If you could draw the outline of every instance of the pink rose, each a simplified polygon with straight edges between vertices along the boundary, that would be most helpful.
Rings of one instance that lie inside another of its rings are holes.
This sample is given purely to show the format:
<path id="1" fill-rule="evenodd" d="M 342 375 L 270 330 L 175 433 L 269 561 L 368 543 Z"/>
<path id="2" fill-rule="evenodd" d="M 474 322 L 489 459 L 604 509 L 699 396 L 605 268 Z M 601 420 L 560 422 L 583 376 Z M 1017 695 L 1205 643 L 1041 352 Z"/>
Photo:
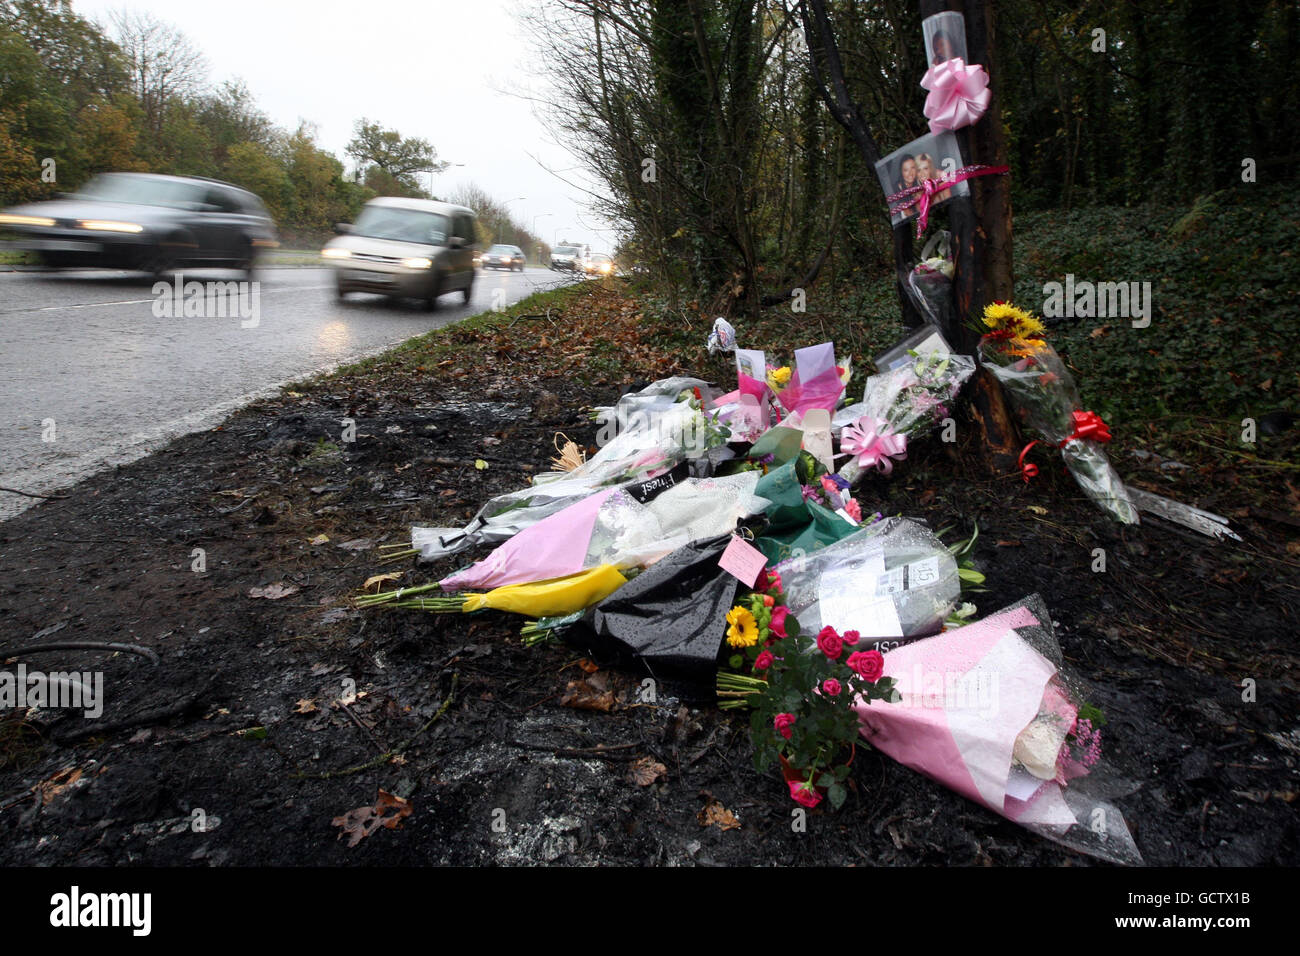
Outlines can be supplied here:
<path id="1" fill-rule="evenodd" d="M 822 685 L 822 689 L 825 694 L 829 696 L 837 696 L 841 691 L 841 684 L 836 678 L 827 678 Z"/>
<path id="2" fill-rule="evenodd" d="M 788 607 L 781 605 L 773 608 L 769 625 L 770 631 L 782 640 L 788 636 L 785 627 L 785 621 L 789 611 Z"/>
<path id="3" fill-rule="evenodd" d="M 792 735 L 792 728 L 796 720 L 795 715 L 788 713 L 779 713 L 774 719 L 774 726 L 776 730 L 784 738 L 788 740 Z"/>
<path id="4" fill-rule="evenodd" d="M 782 582 L 779 573 L 773 569 L 764 569 L 760 577 L 758 588 L 761 591 L 782 591 Z"/>
<path id="5" fill-rule="evenodd" d="M 854 521 L 860 523 L 862 519 L 862 514 L 860 506 L 856 500 L 851 498 L 845 502 L 844 509 Z"/>
<path id="6" fill-rule="evenodd" d="M 872 650 L 865 652 L 855 652 L 850 655 L 846 662 L 848 666 L 869 682 L 874 683 L 882 676 L 884 667 L 883 656 L 878 650 Z"/>
<path id="7" fill-rule="evenodd" d="M 826 626 L 820 632 L 817 639 L 817 646 L 830 660 L 838 660 L 843 650 L 843 640 L 832 627 Z"/>
<path id="8" fill-rule="evenodd" d="M 788 781 L 791 796 L 793 800 L 803 806 L 809 808 L 815 808 L 822 800 L 821 795 L 814 789 L 808 788 L 804 781 Z"/>
<path id="9" fill-rule="evenodd" d="M 844 644 L 851 646 L 857 645 L 860 639 L 860 633 L 855 630 L 850 630 L 845 632 L 842 636 Z"/>
<path id="10" fill-rule="evenodd" d="M 771 666 L 775 659 L 773 655 L 770 651 L 765 650 L 757 656 L 753 666 L 755 670 L 766 670 Z"/>

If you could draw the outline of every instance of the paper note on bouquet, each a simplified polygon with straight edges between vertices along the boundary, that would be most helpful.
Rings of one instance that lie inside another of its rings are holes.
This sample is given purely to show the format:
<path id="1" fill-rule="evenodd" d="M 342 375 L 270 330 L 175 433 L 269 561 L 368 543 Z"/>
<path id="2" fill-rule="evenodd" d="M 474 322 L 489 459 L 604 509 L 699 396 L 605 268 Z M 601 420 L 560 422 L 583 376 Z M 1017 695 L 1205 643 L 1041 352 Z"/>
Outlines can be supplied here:
<path id="1" fill-rule="evenodd" d="M 766 557 L 759 551 L 743 539 L 734 535 L 719 560 L 719 566 L 739 580 L 748 587 L 752 587 L 767 563 Z"/>
<path id="2" fill-rule="evenodd" d="M 838 379 L 833 343 L 829 342 L 796 350 L 794 354 L 800 382 L 807 386 L 817 381 L 819 377 L 829 373 Z"/>

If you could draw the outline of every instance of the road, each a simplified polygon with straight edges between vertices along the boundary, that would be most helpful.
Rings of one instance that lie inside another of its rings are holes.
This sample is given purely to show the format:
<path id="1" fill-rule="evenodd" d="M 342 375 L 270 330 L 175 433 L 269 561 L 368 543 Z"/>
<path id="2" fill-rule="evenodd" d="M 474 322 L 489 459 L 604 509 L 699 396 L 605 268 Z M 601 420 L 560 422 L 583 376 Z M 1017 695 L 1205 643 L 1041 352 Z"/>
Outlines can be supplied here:
<path id="1" fill-rule="evenodd" d="M 15 271 L 0 272 L 0 486 L 38 493 L 53 493 L 100 469 L 134 460 L 176 436 L 214 425 L 238 408 L 288 382 L 372 355 L 411 337 L 567 281 L 565 277 L 541 268 L 518 273 L 480 271 L 468 305 L 457 292 L 440 298 L 437 310 L 428 313 L 416 302 L 391 302 L 376 296 L 354 294 L 344 303 L 337 302 L 329 270 L 318 268 L 263 269 L 256 299 L 245 299 L 243 317 L 230 308 L 226 317 L 168 317 L 150 279 L 125 273 L 85 272 L 55 274 Z M 38 500 L 0 491 L 0 521 L 32 506 Z M 236 279 L 235 273 L 186 271 L 183 280 L 216 281 Z"/>

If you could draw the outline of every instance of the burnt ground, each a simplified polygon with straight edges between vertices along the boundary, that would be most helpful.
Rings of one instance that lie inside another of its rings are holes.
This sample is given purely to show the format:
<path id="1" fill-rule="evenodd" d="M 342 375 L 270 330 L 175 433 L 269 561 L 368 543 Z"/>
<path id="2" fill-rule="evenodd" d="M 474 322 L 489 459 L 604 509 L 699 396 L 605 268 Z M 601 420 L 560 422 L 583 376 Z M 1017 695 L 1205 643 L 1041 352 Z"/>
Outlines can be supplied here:
<path id="1" fill-rule="evenodd" d="M 583 407 L 617 397 L 621 385 L 588 376 L 523 379 L 516 354 L 483 348 L 496 358 L 465 367 L 375 365 L 310 384 L 239 412 L 218 429 L 182 437 L 157 454 L 91 479 L 0 526 L 0 633 L 3 647 L 67 640 L 126 641 L 154 649 L 159 664 L 128 653 L 48 652 L 23 658 L 29 668 L 103 671 L 107 702 L 101 720 L 7 711 L 0 722 L 0 845 L 8 864 L 282 865 L 287 864 L 769 864 L 1088 865 L 1092 860 L 1033 835 L 862 747 L 853 765 L 851 798 L 840 812 L 812 811 L 806 833 L 792 832 L 790 802 L 777 774 L 754 772 L 745 717 L 667 698 L 638 702 L 639 674 L 602 668 L 591 677 L 618 701 L 609 713 L 561 705 L 567 684 L 582 677 L 581 655 L 561 645 L 523 648 L 516 617 L 354 611 L 347 600 L 369 575 L 399 568 L 403 584 L 427 581 L 487 552 L 484 548 L 433 567 L 379 564 L 378 545 L 406 541 L 410 524 L 461 525 L 488 496 L 519 487 L 554 454 L 554 433 L 594 441 Z M 857 492 L 864 509 L 922 517 L 935 527 L 981 528 L 976 560 L 989 577 L 981 615 L 1038 590 L 1051 608 L 1065 655 L 1107 715 L 1107 754 L 1139 787 L 1118 800 L 1148 864 L 1226 866 L 1300 863 L 1300 829 L 1293 804 L 1300 780 L 1296 528 L 1216 499 L 1212 484 L 1151 457 L 1123 468 L 1133 482 L 1231 514 L 1244 542 L 1217 542 L 1156 522 L 1122 530 L 1080 496 L 1052 466 L 1033 484 L 982 477 L 965 452 L 925 441 L 889 481 L 873 480 Z M 409 816 L 350 847 L 332 820 L 375 802 L 380 789 L 409 800 Z M 739 829 L 703 825 L 698 815 L 714 799 L 737 817 Z M 647 756 L 665 767 L 654 783 L 632 780 L 633 763 Z M 250 589 L 281 583 L 297 590 L 279 599 L 249 597 Z M 357 419 L 357 441 L 339 442 L 341 418 Z M 1104 574 L 1090 570 L 1098 546 L 1108 555 Z M 205 551 L 206 571 L 192 571 L 194 548 Z M 1244 680 L 1254 681 L 1255 701 L 1243 701 Z M 647 377 L 671 370 L 646 360 Z"/>

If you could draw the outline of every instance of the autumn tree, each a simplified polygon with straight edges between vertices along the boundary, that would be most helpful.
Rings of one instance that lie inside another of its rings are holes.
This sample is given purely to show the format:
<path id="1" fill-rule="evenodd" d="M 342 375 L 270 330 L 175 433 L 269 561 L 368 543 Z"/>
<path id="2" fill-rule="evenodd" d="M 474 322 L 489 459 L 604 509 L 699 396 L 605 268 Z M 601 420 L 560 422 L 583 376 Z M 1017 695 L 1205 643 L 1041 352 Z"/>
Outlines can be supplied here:
<path id="1" fill-rule="evenodd" d="M 385 128 L 362 117 L 355 123 L 353 137 L 344 150 L 354 161 L 366 185 L 380 195 L 391 195 L 425 197 L 429 195 L 417 178 L 417 173 L 440 172 L 449 164 L 437 161 L 435 148 L 425 138 L 403 137 L 397 130 Z"/>

